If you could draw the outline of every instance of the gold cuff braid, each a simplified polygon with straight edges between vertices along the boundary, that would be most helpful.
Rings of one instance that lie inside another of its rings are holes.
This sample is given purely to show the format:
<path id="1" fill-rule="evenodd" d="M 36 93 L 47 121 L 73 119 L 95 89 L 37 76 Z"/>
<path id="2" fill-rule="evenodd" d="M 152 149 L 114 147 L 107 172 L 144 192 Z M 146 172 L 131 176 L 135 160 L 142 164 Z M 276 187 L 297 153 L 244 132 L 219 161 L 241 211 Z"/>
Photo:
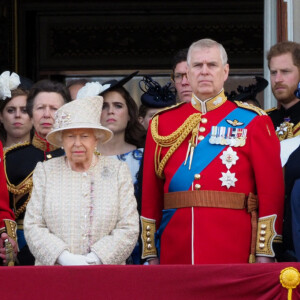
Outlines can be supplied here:
<path id="1" fill-rule="evenodd" d="M 169 135 L 165 136 L 158 135 L 158 125 L 159 115 L 156 115 L 153 119 L 151 125 L 151 132 L 153 139 L 156 143 L 155 158 L 155 172 L 159 178 L 163 178 L 163 171 L 166 164 L 169 159 L 172 155 L 186 138 L 198 125 L 201 120 L 201 113 L 196 113 L 189 116 L 183 124 L 175 131 Z M 164 147 L 168 147 L 170 148 L 167 152 L 162 160 L 160 160 L 161 148 Z"/>
<path id="2" fill-rule="evenodd" d="M 259 217 L 258 224 L 257 234 L 256 251 L 256 255 L 261 256 L 275 257 L 275 253 L 273 249 L 273 242 L 276 236 L 275 226 L 275 222 L 277 217 L 276 215 L 270 215 L 272 216 L 268 216 L 260 218 Z"/>
<path id="3" fill-rule="evenodd" d="M 17 237 L 16 233 L 17 227 L 16 221 L 15 223 L 13 220 L 7 219 L 5 219 L 3 220 L 5 224 L 6 232 L 10 238 L 12 238 L 16 243 L 17 241 Z"/>
<path id="4" fill-rule="evenodd" d="M 154 257 L 157 257 L 157 251 L 155 245 L 155 235 L 154 237 L 156 230 L 156 221 L 152 219 L 141 217 L 142 233 L 141 232 L 142 244 L 142 259 Z"/>

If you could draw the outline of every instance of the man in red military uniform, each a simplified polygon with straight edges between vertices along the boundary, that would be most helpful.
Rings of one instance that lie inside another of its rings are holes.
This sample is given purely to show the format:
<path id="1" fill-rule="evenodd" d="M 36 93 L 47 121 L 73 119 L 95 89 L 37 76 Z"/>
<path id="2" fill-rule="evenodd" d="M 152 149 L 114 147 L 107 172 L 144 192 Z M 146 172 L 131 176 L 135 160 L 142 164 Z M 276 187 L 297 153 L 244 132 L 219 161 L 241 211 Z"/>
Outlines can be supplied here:
<path id="1" fill-rule="evenodd" d="M 203 39 L 191 45 L 188 55 L 188 76 L 193 92 L 191 103 L 180 104 L 160 112 L 153 118 L 146 142 L 144 165 L 142 208 L 142 239 L 143 245 L 142 258 L 147 259 L 150 264 L 190 264 L 215 263 L 274 262 L 273 244 L 281 239 L 283 202 L 284 198 L 283 179 L 280 161 L 280 147 L 271 120 L 261 109 L 243 103 L 227 101 L 222 87 L 228 76 L 229 70 L 226 51 L 221 44 L 209 39 Z"/>
<path id="2" fill-rule="evenodd" d="M 16 232 L 16 224 L 14 220 L 15 219 L 14 214 L 9 205 L 9 196 L 6 183 L 6 178 L 4 170 L 3 159 L 3 147 L 0 141 L 0 250 L 0 266 L 1 264 L 1 259 L 3 259 L 6 264 L 5 240 L 9 240 L 9 241 L 13 247 L 15 254 L 17 253 Z"/>

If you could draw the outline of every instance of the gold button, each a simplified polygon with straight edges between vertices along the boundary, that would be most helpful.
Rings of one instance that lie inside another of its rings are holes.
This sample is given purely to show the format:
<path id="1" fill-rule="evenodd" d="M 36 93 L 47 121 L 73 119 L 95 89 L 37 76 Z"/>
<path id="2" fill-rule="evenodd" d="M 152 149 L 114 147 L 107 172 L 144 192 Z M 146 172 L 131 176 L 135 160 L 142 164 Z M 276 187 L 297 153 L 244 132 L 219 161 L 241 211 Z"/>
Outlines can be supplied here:
<path id="1" fill-rule="evenodd" d="M 261 242 L 265 242 L 265 238 L 264 237 L 260 237 L 259 240 Z"/>
<path id="2" fill-rule="evenodd" d="M 46 156 L 49 160 L 50 158 L 51 160 L 52 156 L 51 154 L 47 154 Z"/>
<path id="3" fill-rule="evenodd" d="M 202 141 L 204 138 L 204 136 L 200 135 L 198 138 L 199 141 Z"/>
<path id="4" fill-rule="evenodd" d="M 151 238 L 148 237 L 146 241 L 148 242 L 146 243 L 151 243 Z"/>
<path id="5" fill-rule="evenodd" d="M 203 124 L 206 124 L 208 120 L 206 118 L 202 118 L 201 121 Z"/>
<path id="6" fill-rule="evenodd" d="M 151 229 L 149 225 L 146 227 L 147 232 L 148 231 L 150 231 L 150 229 Z"/>
<path id="7" fill-rule="evenodd" d="M 201 186 L 200 184 L 195 184 L 195 189 L 198 190 L 202 187 Z"/>
<path id="8" fill-rule="evenodd" d="M 200 127 L 199 130 L 201 132 L 205 132 L 206 128 L 204 127 Z"/>
<path id="9" fill-rule="evenodd" d="M 151 233 L 150 235 L 150 232 L 147 232 L 146 235 L 148 237 L 150 237 Z"/>
<path id="10" fill-rule="evenodd" d="M 148 244 L 147 247 L 148 251 L 149 250 L 152 248 L 151 244 Z"/>
<path id="11" fill-rule="evenodd" d="M 265 224 L 261 224 L 261 229 L 264 229 L 262 230 L 266 229 L 267 225 Z"/>
<path id="12" fill-rule="evenodd" d="M 195 180 L 199 180 L 201 176 L 200 174 L 195 174 L 194 176 Z"/>
<path id="13" fill-rule="evenodd" d="M 260 233 L 260 235 L 264 236 L 266 233 L 266 231 L 265 230 L 261 230 Z"/>
<path id="14" fill-rule="evenodd" d="M 265 245 L 264 243 L 260 243 L 259 246 L 260 249 L 262 249 L 266 246 Z"/>

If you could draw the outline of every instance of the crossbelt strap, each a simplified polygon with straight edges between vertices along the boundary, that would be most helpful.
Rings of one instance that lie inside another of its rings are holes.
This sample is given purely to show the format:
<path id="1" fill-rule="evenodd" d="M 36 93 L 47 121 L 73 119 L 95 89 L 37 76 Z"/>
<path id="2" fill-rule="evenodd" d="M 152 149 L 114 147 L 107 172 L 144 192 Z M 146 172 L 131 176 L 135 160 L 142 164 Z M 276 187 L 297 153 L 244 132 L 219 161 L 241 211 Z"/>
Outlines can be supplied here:
<path id="1" fill-rule="evenodd" d="M 221 208 L 238 209 L 242 209 L 246 208 L 246 196 L 244 193 L 224 192 L 220 191 L 200 190 L 195 191 L 184 191 L 165 193 L 164 198 L 164 209 L 169 209 L 189 207 L 214 207 Z"/>

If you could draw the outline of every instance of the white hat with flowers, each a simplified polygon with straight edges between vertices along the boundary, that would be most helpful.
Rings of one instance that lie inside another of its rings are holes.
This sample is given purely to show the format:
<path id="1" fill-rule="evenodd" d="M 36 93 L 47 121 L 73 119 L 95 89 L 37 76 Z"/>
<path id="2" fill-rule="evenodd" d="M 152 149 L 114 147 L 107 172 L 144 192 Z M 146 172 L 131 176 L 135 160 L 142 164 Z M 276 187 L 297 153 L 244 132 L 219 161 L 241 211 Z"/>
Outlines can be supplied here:
<path id="1" fill-rule="evenodd" d="M 48 142 L 56 146 L 61 147 L 62 145 L 62 131 L 70 129 L 94 129 L 95 135 L 99 141 L 98 143 L 104 143 L 108 141 L 112 138 L 113 133 L 107 128 L 101 125 L 100 120 L 101 113 L 103 104 L 103 96 L 87 96 L 87 97 L 69 102 L 58 109 L 55 114 L 55 122 L 52 129 L 48 134 L 46 138 L 47 138 Z"/>
<path id="2" fill-rule="evenodd" d="M 10 71 L 4 71 L 0 76 L 0 99 L 2 100 L 6 100 L 7 98 L 11 98 L 11 91 L 17 89 L 21 82 L 20 81 L 20 76 L 13 72 L 10 75 Z"/>

